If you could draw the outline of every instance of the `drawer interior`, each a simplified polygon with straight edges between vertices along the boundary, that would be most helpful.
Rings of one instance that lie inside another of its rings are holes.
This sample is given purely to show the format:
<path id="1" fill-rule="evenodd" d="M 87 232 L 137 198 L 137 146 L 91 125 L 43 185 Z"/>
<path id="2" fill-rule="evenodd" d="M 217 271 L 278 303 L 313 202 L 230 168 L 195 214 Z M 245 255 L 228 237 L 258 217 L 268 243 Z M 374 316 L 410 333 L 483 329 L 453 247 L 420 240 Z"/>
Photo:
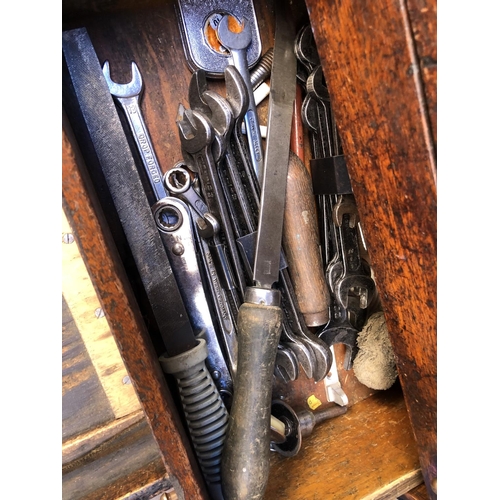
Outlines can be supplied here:
<path id="1" fill-rule="evenodd" d="M 359 383 L 350 371 L 344 370 L 342 364 L 344 349 L 339 345 L 335 349 L 340 382 L 349 400 L 349 408 L 346 414 L 318 425 L 311 436 L 304 438 L 301 451 L 292 459 L 273 454 L 266 498 L 295 498 L 299 499 L 328 498 L 358 499 L 363 498 L 395 498 L 422 482 L 417 451 L 400 386 L 397 382 L 390 390 L 379 392 L 370 389 Z M 85 27 L 101 63 L 109 60 L 113 81 L 129 82 L 131 74 L 131 61 L 135 61 L 140 68 L 144 83 L 141 107 L 159 163 L 165 172 L 181 160 L 181 148 L 176 122 L 179 103 L 187 105 L 188 88 L 191 76 L 180 36 L 174 0 L 139 2 L 129 1 L 114 2 L 63 2 L 63 30 Z M 134 266 L 115 215 L 107 208 L 110 204 L 109 196 L 101 184 L 103 180 L 90 170 L 85 172 L 95 193 L 101 225 L 110 234 L 126 273 L 118 278 L 128 283 L 126 287 L 139 303 L 142 321 L 147 324 L 153 348 L 151 354 L 154 363 L 162 353 L 162 344 L 157 332 Z M 274 389 L 275 395 L 299 410 L 308 408 L 308 400 L 313 394 L 322 405 L 328 405 L 323 382 L 316 383 L 301 373 L 298 380 L 287 384 L 276 381 Z M 263 53 L 273 45 L 274 15 L 272 3 L 256 0 L 254 4 L 258 21 Z M 295 15 L 305 25 L 308 21 L 306 5 L 297 4 Z M 223 95 L 224 85 L 221 79 L 209 79 L 209 87 Z M 265 124 L 267 117 L 267 106 L 265 102 L 258 109 L 260 121 Z M 139 386 L 141 381 L 133 366 L 127 366 L 131 376 Z M 173 401 L 179 404 L 174 384 L 167 378 Z M 91 274 L 99 264 L 90 259 L 86 262 Z M 311 157 L 310 147 L 305 133 L 306 156 Z M 160 446 L 165 462 L 169 460 L 164 447 Z M 73 149 L 72 143 L 65 143 L 62 148 Z M 129 354 L 122 353 L 126 366 Z M 99 294 L 109 293 L 97 286 Z M 79 142 L 78 129 L 72 131 Z M 84 162 L 78 165 L 85 170 Z"/>

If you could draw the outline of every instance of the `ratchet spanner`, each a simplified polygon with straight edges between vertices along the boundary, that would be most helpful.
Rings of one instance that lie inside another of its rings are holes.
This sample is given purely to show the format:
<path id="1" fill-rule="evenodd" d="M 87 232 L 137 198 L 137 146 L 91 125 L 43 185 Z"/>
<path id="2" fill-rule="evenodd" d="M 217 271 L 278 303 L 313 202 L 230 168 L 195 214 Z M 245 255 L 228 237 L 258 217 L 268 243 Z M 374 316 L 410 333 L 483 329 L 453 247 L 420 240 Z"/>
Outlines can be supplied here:
<path id="1" fill-rule="evenodd" d="M 188 207 L 181 200 L 171 197 L 164 186 L 160 168 L 139 105 L 140 98 L 143 88 L 141 75 L 136 64 L 132 62 L 132 80 L 126 84 L 119 84 L 111 80 L 108 61 L 103 66 L 103 73 L 110 92 L 124 110 L 157 201 L 152 207 L 153 216 L 164 246 L 194 331 L 197 335 L 195 345 L 187 347 L 175 356 L 159 358 L 165 372 L 174 375 L 177 381 L 186 419 L 197 456 L 209 490 L 214 498 L 222 500 L 220 477 L 221 444 L 224 440 L 227 424 L 227 409 L 222 400 L 222 394 L 232 396 L 232 380 L 218 341 L 202 282 L 195 249 L 192 223 Z M 193 378 L 200 382 L 193 386 Z"/>
<path id="2" fill-rule="evenodd" d="M 171 197 L 164 185 L 160 167 L 139 105 L 143 87 L 142 77 L 136 64 L 132 62 L 132 80 L 125 84 L 116 83 L 110 78 L 109 61 L 103 64 L 103 73 L 109 89 L 124 111 L 132 132 L 157 202 L 152 208 L 157 226 L 165 246 L 176 280 L 183 286 L 178 286 L 195 332 L 204 331 L 209 351 L 209 357 L 207 363 L 219 390 L 232 393 L 232 379 L 219 345 L 209 306 L 204 291 L 197 261 L 193 238 L 193 230 L 188 210 L 183 202 Z"/>

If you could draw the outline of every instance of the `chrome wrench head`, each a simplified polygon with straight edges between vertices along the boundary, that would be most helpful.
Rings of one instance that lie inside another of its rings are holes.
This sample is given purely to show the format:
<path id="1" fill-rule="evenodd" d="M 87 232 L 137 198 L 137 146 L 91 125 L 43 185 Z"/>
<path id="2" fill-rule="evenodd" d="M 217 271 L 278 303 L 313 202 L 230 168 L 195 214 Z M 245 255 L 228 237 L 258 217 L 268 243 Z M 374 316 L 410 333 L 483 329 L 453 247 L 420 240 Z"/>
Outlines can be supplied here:
<path id="1" fill-rule="evenodd" d="M 315 133 L 319 132 L 319 118 L 318 113 L 317 104 L 311 96 L 310 94 L 307 94 L 304 99 L 302 104 L 301 111 L 301 118 L 305 126 L 311 131 Z"/>
<path id="2" fill-rule="evenodd" d="M 190 82 L 188 97 L 190 108 L 206 116 L 212 125 L 214 132 L 214 140 L 212 152 L 216 163 L 221 159 L 225 152 L 234 122 L 230 105 L 218 94 L 208 89 L 205 72 L 202 70 L 197 70 L 193 75 Z"/>
<path id="3" fill-rule="evenodd" d="M 190 155 L 202 152 L 211 145 L 214 138 L 214 134 L 213 129 L 209 121 L 203 114 L 186 108 L 181 104 L 178 110 L 178 114 L 176 122 L 178 127 L 182 150 Z M 188 163 L 191 168 L 193 162 L 189 161 Z"/>
<path id="4" fill-rule="evenodd" d="M 325 84 L 324 79 L 323 71 L 321 66 L 317 66 L 311 73 L 308 77 L 306 83 L 306 87 L 307 93 L 311 95 L 314 99 L 329 102 L 330 98 L 329 92 Z"/>
<path id="5" fill-rule="evenodd" d="M 199 233 L 202 238 L 208 238 L 212 237 L 220 231 L 220 225 L 216 218 L 208 212 L 208 208 L 205 203 L 194 188 L 190 173 L 182 163 L 178 163 L 164 175 L 164 183 L 173 195 L 181 199 L 190 206 L 191 206 L 198 216 L 195 223 Z"/>
<path id="6" fill-rule="evenodd" d="M 276 357 L 274 375 L 282 379 L 286 383 L 297 379 L 299 374 L 299 364 L 296 356 L 294 352 L 280 344 L 279 343 Z"/>
<path id="7" fill-rule="evenodd" d="M 118 98 L 129 98 L 141 95 L 143 87 L 143 82 L 141 74 L 135 62 L 131 63 L 132 80 L 128 83 L 122 84 L 113 81 L 110 76 L 109 62 L 105 60 L 102 70 L 107 84 L 111 94 Z"/>
<path id="8" fill-rule="evenodd" d="M 221 96 L 215 92 L 208 90 L 203 93 L 202 97 L 209 107 L 211 112 L 210 121 L 214 130 L 215 134 L 221 150 L 218 156 L 214 155 L 216 161 L 222 157 L 226 150 L 230 136 L 232 132 L 234 124 L 234 120 L 231 107 L 227 101 Z"/>
<path id="9" fill-rule="evenodd" d="M 217 28 L 217 37 L 220 43 L 228 50 L 244 50 L 249 46 L 252 40 L 252 34 L 249 23 L 243 18 L 241 25 L 241 31 L 235 32 L 230 29 L 229 22 L 229 16 L 225 15 L 220 21 Z"/>
<path id="10" fill-rule="evenodd" d="M 204 92 L 208 90 L 208 87 L 206 78 L 206 74 L 204 70 L 198 70 L 193 73 L 190 82 L 188 92 L 188 101 L 191 109 L 198 111 L 210 117 L 211 112 L 210 108 L 204 100 L 202 96 Z"/>
<path id="11" fill-rule="evenodd" d="M 305 25 L 299 32 L 296 38 L 294 50 L 298 60 L 310 70 L 321 64 L 313 34 L 312 29 L 310 25 Z"/>
<path id="12" fill-rule="evenodd" d="M 243 78 L 235 66 L 229 64 L 225 69 L 224 73 L 226 88 L 226 99 L 231 108 L 235 122 L 235 127 L 241 127 L 241 124 L 248 109 L 249 103 L 249 99 L 247 87 Z"/>

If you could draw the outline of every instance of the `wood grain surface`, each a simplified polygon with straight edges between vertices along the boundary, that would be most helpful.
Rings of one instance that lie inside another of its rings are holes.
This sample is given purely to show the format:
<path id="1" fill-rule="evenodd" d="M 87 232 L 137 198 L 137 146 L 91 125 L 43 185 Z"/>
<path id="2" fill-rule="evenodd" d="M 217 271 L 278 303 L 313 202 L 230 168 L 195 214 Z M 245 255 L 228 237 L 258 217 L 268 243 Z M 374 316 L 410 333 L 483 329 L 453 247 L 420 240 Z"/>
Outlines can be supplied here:
<path id="1" fill-rule="evenodd" d="M 349 171 L 382 301 L 414 432 L 418 443 L 423 473 L 430 494 L 433 499 L 437 473 L 436 440 L 437 429 L 436 286 L 436 158 L 429 117 L 429 106 L 422 92 L 423 85 L 407 8 L 404 2 L 385 0 L 376 3 L 357 0 L 307 2 L 312 25 L 327 84 L 329 88 Z M 423 38 L 433 36 L 434 30 L 421 31 L 420 50 L 424 50 Z M 429 47 L 435 43 L 431 38 Z"/>
<path id="2" fill-rule="evenodd" d="M 291 152 L 288 169 L 283 227 L 283 246 L 286 256 L 290 275 L 297 298 L 298 307 L 304 318 L 305 324 L 311 327 L 318 327 L 329 322 L 329 314 L 330 296 L 322 266 L 317 215 L 311 177 L 304 164 L 296 154 Z"/>
<path id="3" fill-rule="evenodd" d="M 419 69 L 415 77 L 420 77 L 423 88 L 422 88 L 425 98 L 425 105 L 429 117 L 433 140 L 437 149 L 437 2 L 425 0 L 408 0 L 407 5 L 409 30 L 411 31 L 410 37 L 413 41 L 415 49 L 415 55 Z"/>
<path id="4" fill-rule="evenodd" d="M 140 404 L 134 389 L 128 378 L 128 374 L 100 303 L 83 260 L 76 242 L 70 243 L 64 243 L 66 236 L 73 239 L 72 231 L 66 216 L 63 211 L 62 216 L 62 230 L 63 234 L 62 253 L 62 288 L 64 300 L 71 312 L 72 319 L 91 361 L 115 419 L 123 417 L 141 409 Z"/>
<path id="5" fill-rule="evenodd" d="M 62 500 L 80 500 L 117 499 L 138 489 L 138 485 L 142 487 L 160 479 L 165 476 L 165 469 L 158 448 L 146 419 L 141 420 L 108 440 L 99 447 L 78 459 L 64 466 L 62 473 Z"/>
<path id="6" fill-rule="evenodd" d="M 67 303 L 63 297 L 62 304 L 62 428 L 62 436 L 63 442 L 115 419 L 114 413 L 107 398 L 80 334 L 76 326 Z"/>
<path id="7" fill-rule="evenodd" d="M 270 479 L 265 496 L 266 500 L 283 500 L 293 498 L 304 500 L 329 500 L 394 499 L 422 482 L 418 456 L 404 401 L 399 390 L 390 390 L 366 399 L 350 408 L 346 414 L 317 425 L 312 435 L 304 439 L 300 453 L 291 459 L 272 454 Z"/>

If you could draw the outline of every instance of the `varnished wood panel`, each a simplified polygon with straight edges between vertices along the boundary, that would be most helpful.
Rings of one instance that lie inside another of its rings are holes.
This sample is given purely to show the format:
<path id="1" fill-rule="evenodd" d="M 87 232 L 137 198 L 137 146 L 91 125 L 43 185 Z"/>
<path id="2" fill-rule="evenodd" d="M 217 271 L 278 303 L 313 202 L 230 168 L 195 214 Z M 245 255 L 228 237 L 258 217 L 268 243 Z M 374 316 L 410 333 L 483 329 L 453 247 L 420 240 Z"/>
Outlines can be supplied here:
<path id="1" fill-rule="evenodd" d="M 77 328 L 67 304 L 63 297 L 62 304 L 62 318 L 63 322 L 62 335 L 62 435 L 63 441 L 90 430 L 114 419 L 114 414 Z"/>
<path id="2" fill-rule="evenodd" d="M 418 443 L 423 473 L 429 492 L 435 497 L 433 489 L 437 472 L 436 422 L 437 402 L 436 311 L 436 208 L 437 204 L 435 155 L 426 106 L 415 76 L 414 44 L 403 1 L 387 0 L 368 2 L 359 0 L 307 1 L 312 24 L 341 137 L 348 167 L 382 301 L 414 432 Z"/>
<path id="3" fill-rule="evenodd" d="M 423 89 L 425 97 L 425 103 L 429 116 L 433 139 L 437 148 L 437 2 L 426 0 L 408 0 L 407 5 L 410 27 L 415 46 L 420 72 L 418 76 L 422 79 Z"/>
<path id="4" fill-rule="evenodd" d="M 62 451 L 62 465 L 64 466 L 76 460 L 115 436 L 140 420 L 146 418 L 143 410 L 139 410 L 122 418 L 112 420 L 102 426 L 95 428 L 88 432 L 81 432 L 72 439 L 64 440 Z M 85 417 L 80 415 L 81 422 L 85 422 Z M 94 409 L 91 405 L 88 410 Z"/>
<path id="5" fill-rule="evenodd" d="M 156 443 L 146 420 L 142 419 L 78 460 L 63 466 L 62 483 L 62 500 L 78 500 L 117 499 L 137 489 L 138 485 L 144 486 L 163 477 L 166 472 Z"/>
<path id="6" fill-rule="evenodd" d="M 422 482 L 417 451 L 403 398 L 396 389 L 376 394 L 355 405 L 344 415 L 317 425 L 312 435 L 304 439 L 300 453 L 290 459 L 276 454 L 272 455 L 270 478 L 265 496 L 265 500 L 287 500 L 291 498 L 305 500 L 358 500 L 393 499 Z"/>

